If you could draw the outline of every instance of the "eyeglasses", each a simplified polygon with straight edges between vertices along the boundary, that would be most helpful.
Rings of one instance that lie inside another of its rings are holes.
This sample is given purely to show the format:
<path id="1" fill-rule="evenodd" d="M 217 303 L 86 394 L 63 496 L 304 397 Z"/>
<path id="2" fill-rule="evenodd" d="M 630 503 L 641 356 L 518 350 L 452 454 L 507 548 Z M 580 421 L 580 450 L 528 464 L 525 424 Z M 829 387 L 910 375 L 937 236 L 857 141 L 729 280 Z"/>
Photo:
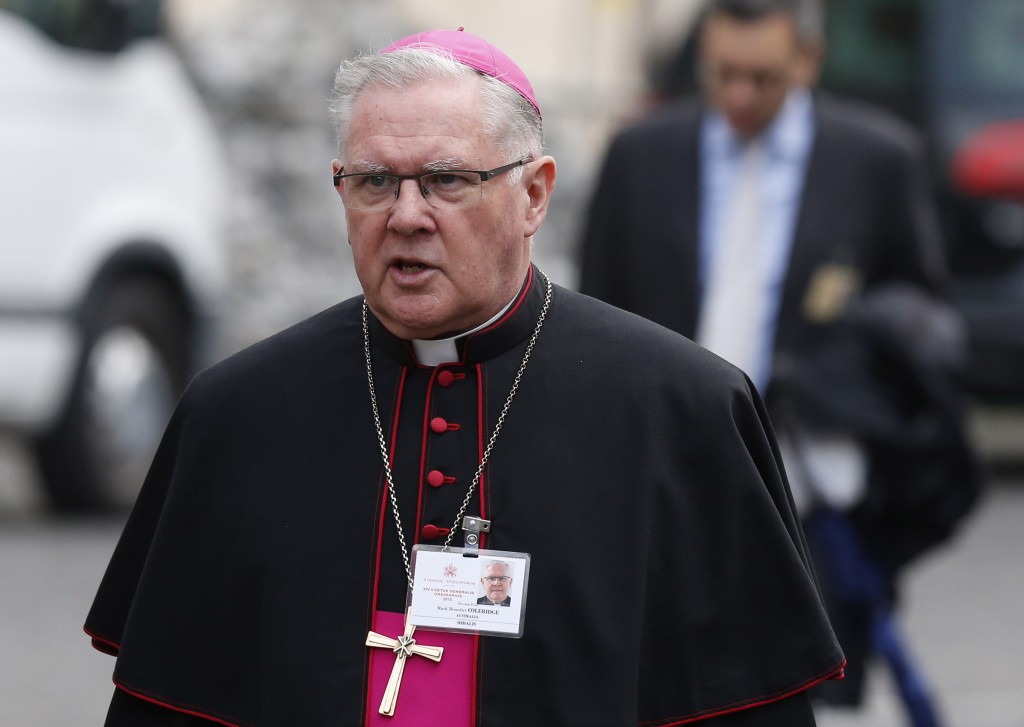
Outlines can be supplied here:
<path id="1" fill-rule="evenodd" d="M 501 583 L 503 584 L 511 580 L 511 576 L 485 576 L 481 579 L 489 584 L 494 585 Z"/>
<path id="2" fill-rule="evenodd" d="M 409 175 L 384 174 L 379 172 L 344 173 L 344 168 L 340 168 L 333 178 L 335 187 L 342 187 L 341 194 L 345 206 L 350 209 L 364 211 L 386 211 L 394 205 L 399 196 L 402 182 L 415 179 L 422 195 L 431 206 L 438 209 L 474 206 L 482 197 L 483 183 L 513 169 L 531 162 L 532 158 L 525 158 L 490 170 L 441 170 Z"/>
<path id="3" fill-rule="evenodd" d="M 709 64 L 703 64 L 699 71 L 701 80 L 706 86 L 716 88 L 723 88 L 740 81 L 749 82 L 756 91 L 770 91 L 784 87 L 790 82 L 791 74 L 789 67 L 781 67 L 750 69 L 737 68 L 722 64 Z"/>

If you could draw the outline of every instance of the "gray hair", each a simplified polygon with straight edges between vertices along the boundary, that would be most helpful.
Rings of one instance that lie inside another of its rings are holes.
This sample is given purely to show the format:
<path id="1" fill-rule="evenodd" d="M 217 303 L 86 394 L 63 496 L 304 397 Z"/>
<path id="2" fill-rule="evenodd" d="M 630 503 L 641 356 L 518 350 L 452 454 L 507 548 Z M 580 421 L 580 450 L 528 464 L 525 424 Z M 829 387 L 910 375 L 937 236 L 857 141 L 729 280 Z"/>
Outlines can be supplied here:
<path id="1" fill-rule="evenodd" d="M 497 566 L 501 566 L 505 568 L 507 572 L 511 573 L 513 570 L 511 564 L 503 560 L 494 559 L 486 563 L 481 570 L 481 572 L 485 571 L 489 568 Z"/>
<path id="2" fill-rule="evenodd" d="M 742 21 L 756 21 L 774 14 L 784 14 L 792 17 L 795 23 L 798 39 L 804 43 L 818 44 L 824 41 L 824 11 L 820 0 L 708 0 L 704 12 L 704 18 L 714 15 L 723 15 Z"/>
<path id="3" fill-rule="evenodd" d="M 363 55 L 342 62 L 336 74 L 332 101 L 329 108 L 333 114 L 340 158 L 344 157 L 354 105 L 361 91 L 373 86 L 407 90 L 427 80 L 480 78 L 484 132 L 495 142 L 509 162 L 528 157 L 537 159 L 543 151 L 543 133 L 541 119 L 531 104 L 513 88 L 458 61 L 445 49 L 429 45 L 429 49 L 411 47 L 383 54 Z M 516 168 L 508 175 L 511 185 L 521 180 L 522 168 Z"/>

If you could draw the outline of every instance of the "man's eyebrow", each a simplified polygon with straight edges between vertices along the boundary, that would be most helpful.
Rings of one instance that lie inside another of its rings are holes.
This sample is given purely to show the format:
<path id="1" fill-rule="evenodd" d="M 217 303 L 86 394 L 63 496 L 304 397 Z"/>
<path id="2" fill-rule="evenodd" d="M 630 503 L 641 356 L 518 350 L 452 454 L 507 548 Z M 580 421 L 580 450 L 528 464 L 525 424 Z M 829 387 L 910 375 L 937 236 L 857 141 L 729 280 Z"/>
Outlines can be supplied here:
<path id="1" fill-rule="evenodd" d="M 472 168 L 472 163 L 461 157 L 447 157 L 430 161 L 423 164 L 420 168 L 425 173 L 451 170 L 467 170 Z M 352 173 L 368 173 L 395 174 L 396 172 L 393 166 L 382 164 L 378 162 L 367 160 L 354 160 L 345 168 Z"/>
<path id="2" fill-rule="evenodd" d="M 345 168 L 352 173 L 393 173 L 393 169 L 380 163 L 366 160 L 353 160 L 353 162 Z"/>
<path id="3" fill-rule="evenodd" d="M 424 163 L 422 170 L 430 172 L 434 171 L 457 170 L 466 170 L 472 168 L 465 159 L 458 157 L 448 157 Z"/>

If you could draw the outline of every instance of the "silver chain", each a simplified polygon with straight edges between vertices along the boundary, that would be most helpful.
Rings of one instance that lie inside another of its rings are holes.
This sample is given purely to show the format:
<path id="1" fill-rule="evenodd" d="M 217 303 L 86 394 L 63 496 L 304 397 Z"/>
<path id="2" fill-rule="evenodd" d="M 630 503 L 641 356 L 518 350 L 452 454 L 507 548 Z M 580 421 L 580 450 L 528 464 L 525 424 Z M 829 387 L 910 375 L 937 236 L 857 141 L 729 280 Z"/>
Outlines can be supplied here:
<path id="1" fill-rule="evenodd" d="M 552 284 L 547 275 L 541 271 L 546 284 L 546 292 L 542 308 L 532 335 L 528 343 L 521 363 L 469 488 L 443 546 L 446 551 L 449 547 L 455 532 L 470 503 L 504 422 L 525 370 L 547 314 L 552 297 Z M 400 543 L 402 556 L 409 585 L 413 584 L 411 565 L 398 507 L 393 477 L 379 412 L 373 374 L 368 321 L 368 307 L 364 299 L 362 310 L 362 323 L 368 382 L 374 422 L 388 486 L 391 505 Z"/>

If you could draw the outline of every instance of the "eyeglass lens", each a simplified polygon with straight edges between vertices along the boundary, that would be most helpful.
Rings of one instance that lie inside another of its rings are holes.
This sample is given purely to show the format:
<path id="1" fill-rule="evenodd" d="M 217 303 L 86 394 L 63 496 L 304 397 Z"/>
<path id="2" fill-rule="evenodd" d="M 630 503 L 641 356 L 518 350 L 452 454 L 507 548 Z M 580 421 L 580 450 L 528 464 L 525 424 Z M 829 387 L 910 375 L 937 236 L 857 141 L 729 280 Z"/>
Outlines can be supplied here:
<path id="1" fill-rule="evenodd" d="M 455 207 L 473 204 L 481 198 L 482 180 L 476 172 L 461 172 L 443 171 L 425 174 L 411 180 L 418 183 L 422 195 L 434 208 Z M 368 173 L 351 175 L 344 177 L 343 195 L 348 206 L 358 209 L 370 210 L 387 209 L 394 205 L 400 193 L 403 179 L 395 176 Z"/>

